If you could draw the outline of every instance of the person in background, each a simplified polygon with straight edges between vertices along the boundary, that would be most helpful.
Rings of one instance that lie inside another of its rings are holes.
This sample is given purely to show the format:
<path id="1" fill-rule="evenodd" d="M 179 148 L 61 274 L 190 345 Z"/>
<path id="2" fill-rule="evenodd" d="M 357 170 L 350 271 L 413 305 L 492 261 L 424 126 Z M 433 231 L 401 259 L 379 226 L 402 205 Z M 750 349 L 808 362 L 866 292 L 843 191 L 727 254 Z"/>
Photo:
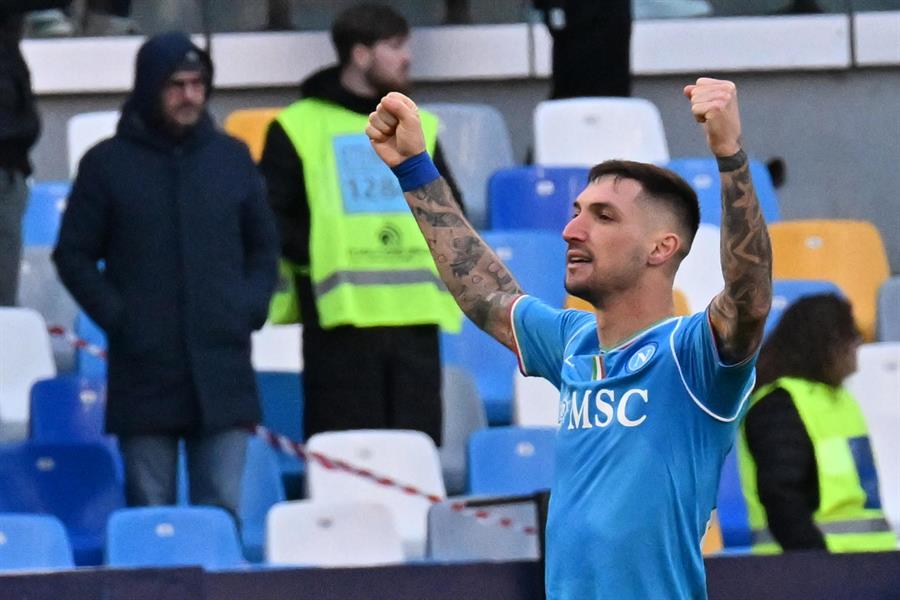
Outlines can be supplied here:
<path id="1" fill-rule="evenodd" d="M 437 275 L 425 241 L 409 213 L 395 178 L 375 155 L 364 133 L 368 116 L 386 91 L 409 88 L 409 26 L 404 17 L 385 5 L 362 4 L 346 10 L 336 18 L 330 31 L 340 64 L 312 74 L 301 86 L 302 99 L 284 110 L 270 126 L 260 164 L 280 230 L 283 256 L 292 264 L 287 286 L 274 298 L 272 319 L 278 322 L 303 320 L 304 428 L 306 436 L 325 431 L 370 428 L 399 428 L 423 431 L 441 444 L 441 375 L 438 336 L 439 327 L 458 329 L 461 315 Z M 424 113 L 429 146 L 439 170 L 449 177 L 437 139 L 438 119 Z M 299 304 L 299 318 L 295 308 L 284 308 L 296 300 Z"/>
<path id="2" fill-rule="evenodd" d="M 125 464 L 126 498 L 130 506 L 172 504 L 176 501 L 176 469 L 179 439 L 185 440 L 192 503 L 222 506 L 236 515 L 247 442 L 247 427 L 261 418 L 250 352 L 250 333 L 264 324 L 277 275 L 277 235 L 262 181 L 245 145 L 217 130 L 207 108 L 214 68 L 210 57 L 181 32 L 156 35 L 141 46 L 137 56 L 134 88 L 124 106 L 115 136 L 92 147 L 81 160 L 53 256 L 61 279 L 87 314 L 105 330 L 109 342 L 106 431 L 117 435 Z"/>
<path id="3" fill-rule="evenodd" d="M 757 386 L 739 436 L 739 462 L 742 485 L 747 504 L 755 552 L 776 552 L 780 550 L 827 550 L 837 552 L 895 550 L 897 542 L 880 508 L 878 481 L 865 422 L 859 405 L 842 383 L 856 370 L 856 351 L 862 340 L 853 320 L 850 303 L 834 294 L 803 297 L 788 308 L 759 353 Z"/>
<path id="4" fill-rule="evenodd" d="M 23 14 L 5 6 L 0 8 L 0 306 L 11 306 L 16 304 L 22 248 L 22 219 L 27 205 L 28 191 L 27 179 L 32 171 L 28 153 L 36 142 L 40 132 L 40 122 L 35 99 L 32 89 L 29 70 L 20 49 L 23 29 Z"/>

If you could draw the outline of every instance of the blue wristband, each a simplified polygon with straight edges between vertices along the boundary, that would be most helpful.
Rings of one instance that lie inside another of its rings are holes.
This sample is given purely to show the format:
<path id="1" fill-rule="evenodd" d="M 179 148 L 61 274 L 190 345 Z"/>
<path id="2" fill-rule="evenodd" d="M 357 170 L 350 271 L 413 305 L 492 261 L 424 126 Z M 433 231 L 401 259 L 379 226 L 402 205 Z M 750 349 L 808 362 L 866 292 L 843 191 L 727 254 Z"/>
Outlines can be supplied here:
<path id="1" fill-rule="evenodd" d="M 398 179 L 402 191 L 406 192 L 420 188 L 440 177 L 440 173 L 437 170 L 427 151 L 423 152 L 407 159 L 391 169 Z"/>

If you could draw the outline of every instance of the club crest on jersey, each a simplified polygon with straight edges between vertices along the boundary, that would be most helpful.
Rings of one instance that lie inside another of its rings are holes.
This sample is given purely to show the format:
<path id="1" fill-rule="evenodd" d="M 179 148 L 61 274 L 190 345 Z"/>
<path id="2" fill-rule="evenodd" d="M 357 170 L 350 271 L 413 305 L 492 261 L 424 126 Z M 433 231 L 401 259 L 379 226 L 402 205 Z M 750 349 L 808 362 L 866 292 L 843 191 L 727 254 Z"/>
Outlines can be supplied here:
<path id="1" fill-rule="evenodd" d="M 626 366 L 627 372 L 633 373 L 638 371 L 648 364 L 651 359 L 655 354 L 658 345 L 654 342 L 651 342 L 638 349 L 629 359 Z"/>

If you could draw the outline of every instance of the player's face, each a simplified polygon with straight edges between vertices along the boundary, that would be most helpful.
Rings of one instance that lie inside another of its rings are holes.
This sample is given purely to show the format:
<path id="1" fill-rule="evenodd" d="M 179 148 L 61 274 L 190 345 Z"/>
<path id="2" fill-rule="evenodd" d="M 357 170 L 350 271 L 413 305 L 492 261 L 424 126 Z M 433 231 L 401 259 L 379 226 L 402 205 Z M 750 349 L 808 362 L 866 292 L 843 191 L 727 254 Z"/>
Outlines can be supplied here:
<path id="1" fill-rule="evenodd" d="M 392 91 L 408 92 L 409 86 L 409 70 L 411 62 L 411 56 L 408 36 L 396 36 L 376 42 L 368 51 L 367 64 L 363 71 L 370 85 L 382 94 Z"/>
<path id="2" fill-rule="evenodd" d="M 634 287 L 647 263 L 647 254 L 649 250 L 646 204 L 639 201 L 638 197 L 643 190 L 636 180 L 606 176 L 588 185 L 575 201 L 574 215 L 562 232 L 568 245 L 565 284 L 567 292 L 600 307 L 605 296 Z"/>
<path id="3" fill-rule="evenodd" d="M 203 114 L 207 94 L 206 83 L 202 73 L 195 71 L 177 71 L 164 84 L 162 94 L 162 112 L 164 121 L 173 129 L 177 131 L 183 131 L 197 124 Z"/>

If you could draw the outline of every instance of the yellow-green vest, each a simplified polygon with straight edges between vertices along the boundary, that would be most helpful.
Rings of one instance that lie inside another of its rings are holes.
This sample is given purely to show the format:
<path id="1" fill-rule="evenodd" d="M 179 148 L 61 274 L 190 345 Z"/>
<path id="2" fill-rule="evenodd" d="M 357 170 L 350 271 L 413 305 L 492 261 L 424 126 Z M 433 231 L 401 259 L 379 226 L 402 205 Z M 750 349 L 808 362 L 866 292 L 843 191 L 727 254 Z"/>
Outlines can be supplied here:
<path id="1" fill-rule="evenodd" d="M 828 551 L 835 552 L 884 551 L 897 549 L 897 540 L 880 508 L 877 479 L 868 443 L 868 431 L 859 405 L 847 390 L 804 379 L 783 377 L 757 391 L 751 399 L 751 406 L 776 389 L 781 388 L 790 395 L 813 445 L 817 468 L 820 502 L 813 516 L 816 526 L 822 531 Z M 767 517 L 758 495 L 756 466 L 748 447 L 743 425 L 738 438 L 738 454 L 741 483 L 747 506 L 754 553 L 777 553 L 782 550 L 767 528 Z M 863 462 L 865 472 L 861 473 L 852 447 L 856 444 L 866 456 Z"/>
<path id="2" fill-rule="evenodd" d="M 282 260 L 282 279 L 271 306 L 270 320 L 283 323 L 300 320 L 291 283 L 296 273 L 310 276 L 321 328 L 345 325 L 360 327 L 436 324 L 449 331 L 458 331 L 461 325 L 461 313 L 440 278 L 427 245 L 404 199 L 396 178 L 377 156 L 363 132 L 369 117 L 319 99 L 305 99 L 295 103 L 280 113 L 277 119 L 294 146 L 303 164 L 305 186 L 310 212 L 310 265 L 294 265 Z M 427 111 L 419 111 L 428 151 L 433 154 L 437 137 L 438 119 Z"/>

